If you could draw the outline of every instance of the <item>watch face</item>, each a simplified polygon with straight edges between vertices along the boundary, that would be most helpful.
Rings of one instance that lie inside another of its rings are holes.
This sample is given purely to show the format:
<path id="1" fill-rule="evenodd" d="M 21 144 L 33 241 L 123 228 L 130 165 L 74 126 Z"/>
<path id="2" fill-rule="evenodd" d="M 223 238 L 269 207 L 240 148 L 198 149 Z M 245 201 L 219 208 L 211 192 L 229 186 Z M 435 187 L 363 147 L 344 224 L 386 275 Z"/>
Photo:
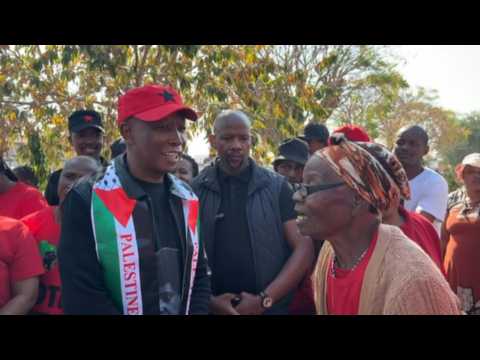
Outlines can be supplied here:
<path id="1" fill-rule="evenodd" d="M 266 308 L 270 308 L 272 305 L 272 299 L 269 297 L 267 297 L 263 299 L 263 307 Z"/>

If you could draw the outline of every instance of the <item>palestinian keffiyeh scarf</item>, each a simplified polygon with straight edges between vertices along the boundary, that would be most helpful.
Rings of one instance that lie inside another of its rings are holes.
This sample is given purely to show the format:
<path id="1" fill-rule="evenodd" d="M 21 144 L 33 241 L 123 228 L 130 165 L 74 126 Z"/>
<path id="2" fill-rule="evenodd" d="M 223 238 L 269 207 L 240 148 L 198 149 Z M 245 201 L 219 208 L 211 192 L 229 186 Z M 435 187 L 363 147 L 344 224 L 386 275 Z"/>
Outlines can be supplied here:
<path id="1" fill-rule="evenodd" d="M 143 315 L 141 272 L 139 248 L 137 242 L 137 234 L 140 230 L 134 220 L 133 213 L 137 201 L 128 197 L 117 174 L 115 163 L 107 168 L 105 174 L 93 185 L 91 208 L 91 215 L 97 255 L 104 272 L 105 283 L 115 305 L 124 315 Z M 183 186 L 181 182 L 172 177 L 172 187 L 171 192 L 182 199 L 186 238 L 191 240 L 193 248 L 193 253 L 190 266 L 191 270 L 186 309 L 186 313 L 188 314 L 199 253 L 199 238 L 198 199 L 193 193 Z"/>

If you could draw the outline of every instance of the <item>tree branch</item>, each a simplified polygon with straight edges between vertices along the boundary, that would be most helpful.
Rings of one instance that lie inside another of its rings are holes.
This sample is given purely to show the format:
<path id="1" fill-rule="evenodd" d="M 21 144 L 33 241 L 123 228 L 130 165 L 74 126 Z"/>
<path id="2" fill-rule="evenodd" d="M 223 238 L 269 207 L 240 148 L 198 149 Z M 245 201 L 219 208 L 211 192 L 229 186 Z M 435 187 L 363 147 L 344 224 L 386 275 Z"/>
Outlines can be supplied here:
<path id="1" fill-rule="evenodd" d="M 134 45 L 134 51 L 135 59 L 134 64 L 135 82 L 136 86 L 138 87 L 138 75 L 139 58 L 138 49 L 138 45 Z"/>
<path id="2" fill-rule="evenodd" d="M 136 74 L 136 87 L 141 86 L 141 81 L 143 77 L 145 65 L 149 50 L 150 50 L 151 46 L 152 45 L 145 45 L 144 47 L 144 51 L 142 57 L 139 68 Z"/>

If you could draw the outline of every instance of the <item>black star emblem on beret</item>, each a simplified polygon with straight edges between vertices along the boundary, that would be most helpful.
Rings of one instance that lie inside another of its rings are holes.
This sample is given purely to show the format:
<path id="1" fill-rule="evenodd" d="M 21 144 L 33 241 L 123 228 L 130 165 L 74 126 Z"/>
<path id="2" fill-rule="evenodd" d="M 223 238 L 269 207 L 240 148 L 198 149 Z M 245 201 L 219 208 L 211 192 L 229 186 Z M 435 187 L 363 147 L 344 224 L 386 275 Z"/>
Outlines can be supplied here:
<path id="1" fill-rule="evenodd" d="M 162 95 L 164 98 L 165 102 L 172 101 L 174 101 L 174 95 L 167 91 L 164 91 L 164 92 L 159 95 Z"/>

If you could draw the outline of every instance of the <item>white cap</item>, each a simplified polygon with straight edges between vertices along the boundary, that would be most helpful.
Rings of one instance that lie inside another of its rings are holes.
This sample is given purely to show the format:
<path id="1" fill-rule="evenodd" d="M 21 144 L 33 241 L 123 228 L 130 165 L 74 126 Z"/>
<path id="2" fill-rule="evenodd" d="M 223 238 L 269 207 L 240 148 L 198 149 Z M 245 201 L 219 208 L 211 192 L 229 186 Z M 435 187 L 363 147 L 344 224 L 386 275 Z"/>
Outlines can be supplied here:
<path id="1" fill-rule="evenodd" d="M 472 153 L 466 156 L 465 156 L 462 162 L 462 165 L 469 165 L 475 167 L 479 167 L 480 169 L 480 153 Z"/>

